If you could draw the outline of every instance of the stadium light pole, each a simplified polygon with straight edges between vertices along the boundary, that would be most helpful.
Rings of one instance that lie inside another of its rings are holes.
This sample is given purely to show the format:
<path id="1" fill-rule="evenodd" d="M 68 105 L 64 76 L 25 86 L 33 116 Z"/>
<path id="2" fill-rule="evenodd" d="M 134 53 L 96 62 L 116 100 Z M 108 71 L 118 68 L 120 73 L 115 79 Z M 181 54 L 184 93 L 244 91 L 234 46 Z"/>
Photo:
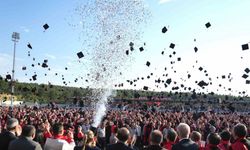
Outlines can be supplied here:
<path id="1" fill-rule="evenodd" d="M 13 59 L 12 75 L 11 82 L 11 107 L 13 107 L 14 95 L 14 88 L 15 86 L 14 83 L 15 85 L 14 81 L 15 69 L 15 62 L 16 48 L 16 44 L 20 38 L 20 34 L 16 32 L 13 32 L 12 37 L 12 41 L 14 42 L 14 46 Z"/>

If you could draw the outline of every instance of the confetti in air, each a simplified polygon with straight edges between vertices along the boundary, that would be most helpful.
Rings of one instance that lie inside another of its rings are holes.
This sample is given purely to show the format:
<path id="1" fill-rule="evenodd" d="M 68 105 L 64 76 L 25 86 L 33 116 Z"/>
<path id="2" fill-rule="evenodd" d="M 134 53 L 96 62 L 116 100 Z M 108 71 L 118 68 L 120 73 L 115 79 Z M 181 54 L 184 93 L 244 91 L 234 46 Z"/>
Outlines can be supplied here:
<path id="1" fill-rule="evenodd" d="M 82 42 L 83 49 L 85 49 L 85 53 L 89 54 L 88 58 L 91 64 L 89 69 L 91 77 L 90 81 L 94 84 L 91 87 L 95 90 L 92 94 L 93 98 L 98 100 L 97 104 L 95 105 L 96 109 L 93 126 L 97 127 L 105 114 L 107 101 L 112 94 L 111 88 L 118 79 L 122 71 L 124 71 L 129 65 L 133 57 L 128 57 L 125 52 L 129 47 L 129 43 L 138 41 L 143 32 L 143 29 L 149 20 L 150 13 L 143 0 L 96 0 L 94 1 L 87 1 L 79 4 L 75 10 L 75 12 L 80 18 L 79 24 L 73 26 L 76 27 L 80 27 L 76 29 L 80 31 L 79 38 Z"/>

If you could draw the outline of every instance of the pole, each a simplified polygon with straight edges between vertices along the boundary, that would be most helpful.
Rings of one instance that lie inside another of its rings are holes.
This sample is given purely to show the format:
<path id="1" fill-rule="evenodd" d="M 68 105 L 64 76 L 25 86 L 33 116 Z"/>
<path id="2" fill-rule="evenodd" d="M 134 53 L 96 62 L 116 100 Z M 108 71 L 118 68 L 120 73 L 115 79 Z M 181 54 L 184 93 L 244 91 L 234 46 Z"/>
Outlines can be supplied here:
<path id="1" fill-rule="evenodd" d="M 15 66 L 15 62 L 16 48 L 16 42 L 18 41 L 14 40 L 14 47 L 13 62 L 12 72 L 12 76 L 11 80 L 12 78 L 11 83 L 11 107 L 13 108 L 14 94 L 14 86 L 15 88 L 14 84 L 14 80 Z"/>

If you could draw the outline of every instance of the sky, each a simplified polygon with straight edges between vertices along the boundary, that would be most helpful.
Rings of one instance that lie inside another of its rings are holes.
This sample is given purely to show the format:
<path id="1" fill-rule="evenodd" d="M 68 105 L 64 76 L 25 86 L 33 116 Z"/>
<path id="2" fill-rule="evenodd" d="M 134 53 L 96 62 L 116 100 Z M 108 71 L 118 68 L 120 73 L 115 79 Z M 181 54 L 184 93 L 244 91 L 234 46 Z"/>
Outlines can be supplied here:
<path id="1" fill-rule="evenodd" d="M 129 57 L 123 68 L 122 75 L 116 77 L 117 84 L 124 83 L 124 89 L 141 89 L 145 86 L 149 87 L 149 90 L 164 91 L 170 91 L 172 87 L 179 86 L 181 84 L 201 92 L 213 92 L 221 94 L 229 94 L 236 95 L 240 92 L 245 91 L 250 94 L 249 90 L 250 85 L 245 84 L 246 80 L 242 78 L 245 68 L 250 67 L 250 51 L 242 51 L 241 45 L 250 42 L 250 21 L 248 15 L 250 11 L 248 7 L 250 4 L 250 0 L 219 0 L 151 0 L 145 0 L 143 3 L 146 9 L 150 12 L 150 16 L 143 18 L 148 21 L 141 29 L 143 32 L 135 44 L 135 50 Z M 86 50 L 83 38 L 89 38 L 77 27 L 82 26 L 83 22 L 78 16 L 75 10 L 79 5 L 86 3 L 86 1 L 76 0 L 36 0 L 38 1 L 28 0 L 24 1 L 14 0 L 9 1 L 4 0 L 0 2 L 0 12 L 1 24 L 0 33 L 0 75 L 4 77 L 6 74 L 11 73 L 13 52 L 13 43 L 11 39 L 12 32 L 16 32 L 20 33 L 20 39 L 17 44 L 16 53 L 16 69 L 15 77 L 18 81 L 36 83 L 50 83 L 58 85 L 63 85 L 61 75 L 64 75 L 65 80 L 70 81 L 67 86 L 86 87 L 92 84 L 84 80 L 88 78 L 89 68 L 92 67 L 87 54 L 91 49 Z M 202 81 L 209 82 L 209 76 L 212 80 L 212 85 L 206 86 L 204 90 L 200 88 L 195 81 Z M 159 79 L 164 81 L 171 78 L 173 82 L 166 88 L 161 84 L 155 84 L 155 80 Z M 51 70 L 45 69 L 37 65 L 38 62 L 42 63 L 44 59 L 48 59 L 48 63 Z M 140 79 L 135 85 L 130 85 L 125 80 L 135 80 L 138 76 Z M 80 51 L 84 53 L 85 57 L 79 60 L 76 53 Z M 37 81 L 32 81 L 29 80 L 33 74 L 38 74 Z M 222 75 L 228 76 L 231 72 L 231 82 L 227 79 L 221 79 Z M 45 31 L 42 27 L 46 22 L 50 27 Z M 164 35 L 161 31 L 165 25 L 168 30 Z M 175 49 L 169 48 L 170 43 L 175 43 Z M 74 79 L 84 77 L 81 81 L 75 83 Z M 211 27 L 207 28 L 205 26 L 207 22 L 211 22 Z M 146 80 L 147 76 L 151 73 L 154 75 L 150 79 Z M 31 43 L 33 49 L 26 48 L 28 43 Z M 151 63 L 150 67 L 145 66 L 147 60 Z M 143 45 L 144 51 L 140 53 L 139 48 Z M 194 47 L 198 47 L 198 52 L 194 53 Z M 204 74 L 204 70 L 208 72 L 208 78 Z M 27 67 L 26 71 L 21 70 L 23 66 Z M 203 71 L 199 71 L 199 67 L 205 68 Z M 192 75 L 190 79 L 186 78 L 188 74 Z M 91 18 L 87 18 L 86 21 L 91 21 Z M 30 51 L 31 57 L 28 56 L 28 51 Z M 171 61 L 175 61 L 175 64 L 170 64 Z M 167 77 L 161 76 L 168 73 Z M 125 51 L 128 47 L 124 48 L 124 56 Z M 228 88 L 234 89 L 231 92 Z M 164 55 L 160 54 L 164 50 Z M 35 63 L 35 67 L 30 66 Z M 66 66 L 69 70 L 64 70 Z M 141 77 L 146 78 L 141 81 Z M 173 81 L 177 81 L 175 86 Z M 172 54 L 175 50 L 176 55 Z M 180 57 L 181 61 L 176 60 Z M 54 75 L 58 72 L 58 76 Z"/>

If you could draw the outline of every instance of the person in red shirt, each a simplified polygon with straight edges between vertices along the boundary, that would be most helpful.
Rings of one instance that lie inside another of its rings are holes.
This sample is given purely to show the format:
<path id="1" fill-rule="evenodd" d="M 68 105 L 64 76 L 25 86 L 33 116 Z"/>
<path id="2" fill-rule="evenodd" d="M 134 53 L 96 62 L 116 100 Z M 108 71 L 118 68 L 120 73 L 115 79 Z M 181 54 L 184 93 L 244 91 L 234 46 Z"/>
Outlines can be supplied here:
<path id="1" fill-rule="evenodd" d="M 166 141 L 163 145 L 164 148 L 168 150 L 172 150 L 172 146 L 176 143 L 177 135 L 176 131 L 174 129 L 170 128 L 171 129 L 168 129 L 166 137 L 167 140 Z"/>
<path id="2" fill-rule="evenodd" d="M 230 146 L 231 146 L 230 142 L 231 134 L 229 131 L 225 130 L 220 133 L 221 139 L 220 144 L 217 146 L 222 150 L 230 150 Z"/>
<path id="3" fill-rule="evenodd" d="M 199 146 L 199 150 L 204 150 L 205 148 L 205 142 L 203 141 L 201 141 L 202 136 L 198 131 L 194 131 L 192 132 L 190 137 L 192 141 L 193 141 Z"/>
<path id="4" fill-rule="evenodd" d="M 247 133 L 247 129 L 245 125 L 240 123 L 238 123 L 238 124 L 234 126 L 233 131 L 233 136 L 235 140 L 235 141 L 232 145 L 232 150 L 249 150 L 250 148 L 250 141 L 246 139 Z"/>
<path id="5" fill-rule="evenodd" d="M 217 133 L 210 133 L 207 138 L 207 142 L 208 142 L 205 148 L 205 150 L 220 150 L 220 148 L 218 146 L 220 142 L 221 138 L 219 134 Z"/>

